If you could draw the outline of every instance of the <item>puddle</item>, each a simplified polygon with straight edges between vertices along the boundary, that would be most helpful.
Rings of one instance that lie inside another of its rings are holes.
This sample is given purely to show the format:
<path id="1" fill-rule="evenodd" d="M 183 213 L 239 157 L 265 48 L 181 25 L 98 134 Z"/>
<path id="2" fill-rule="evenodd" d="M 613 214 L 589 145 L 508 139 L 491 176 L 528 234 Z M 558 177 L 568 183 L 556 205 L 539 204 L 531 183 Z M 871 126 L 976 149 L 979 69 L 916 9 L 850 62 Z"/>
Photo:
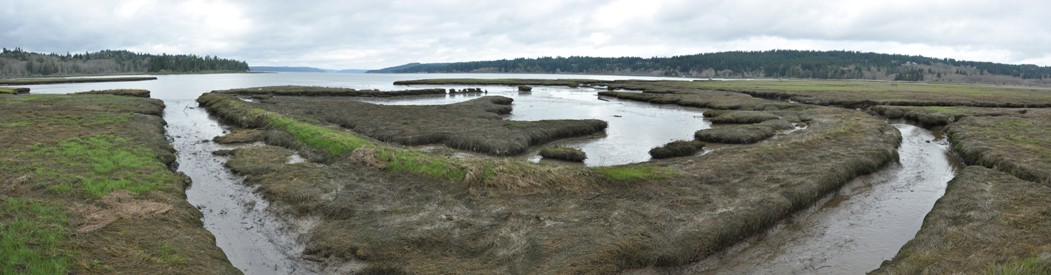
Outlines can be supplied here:
<path id="1" fill-rule="evenodd" d="M 904 137 L 899 151 L 900 164 L 892 164 L 878 172 L 855 179 L 833 194 L 801 213 L 787 219 L 770 231 L 742 242 L 701 262 L 688 266 L 661 270 L 660 273 L 706 274 L 862 274 L 875 269 L 885 260 L 892 258 L 905 243 L 913 238 L 936 200 L 943 195 L 947 182 L 954 177 L 957 160 L 952 154 L 947 140 L 924 129 L 906 124 L 895 124 Z"/>
<path id="2" fill-rule="evenodd" d="M 539 162 L 540 158 L 538 154 L 540 147 L 555 145 L 580 149 L 586 153 L 588 157 L 583 163 L 588 166 L 606 166 L 642 162 L 650 160 L 649 150 L 676 140 L 693 140 L 695 130 L 711 128 L 711 124 L 702 118 L 703 109 L 674 106 L 656 105 L 648 103 L 623 100 L 598 96 L 599 89 L 539 86 L 527 93 L 519 93 L 515 87 L 500 86 L 415 86 L 411 88 L 427 88 L 440 87 L 457 89 L 479 87 L 487 91 L 487 95 L 498 95 L 514 98 L 513 111 L 506 119 L 520 121 L 530 121 L 554 119 L 598 119 L 610 123 L 604 134 L 556 141 L 536 148 L 525 156 L 528 161 Z M 362 99 L 362 101 L 389 105 L 436 105 L 456 103 L 472 99 L 479 96 L 447 95 L 434 97 L 387 99 Z"/>
<path id="3" fill-rule="evenodd" d="M 224 251 L 232 264 L 247 274 L 313 274 L 317 267 L 301 258 L 304 245 L 296 239 L 306 228 L 292 228 L 269 211 L 270 206 L 267 201 L 255 193 L 253 188 L 243 185 L 241 177 L 233 174 L 223 166 L 226 157 L 212 155 L 212 151 L 237 148 L 205 141 L 222 134 L 224 130 L 200 108 L 192 108 L 198 104 L 192 100 L 168 100 L 165 117 L 168 123 L 167 131 L 177 152 L 178 170 L 192 177 L 193 185 L 186 191 L 188 201 L 202 211 L 204 226 L 215 236 L 217 245 Z M 309 223 L 295 223 L 309 226 Z"/>

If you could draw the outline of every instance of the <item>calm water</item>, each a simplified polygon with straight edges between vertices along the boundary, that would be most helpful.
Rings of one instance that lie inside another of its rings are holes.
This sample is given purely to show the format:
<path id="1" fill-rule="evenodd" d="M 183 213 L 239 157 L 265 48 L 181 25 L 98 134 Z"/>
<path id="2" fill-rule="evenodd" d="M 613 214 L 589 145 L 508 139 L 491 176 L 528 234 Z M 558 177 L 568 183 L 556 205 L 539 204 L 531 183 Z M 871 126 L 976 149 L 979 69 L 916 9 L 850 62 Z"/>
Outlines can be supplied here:
<path id="1" fill-rule="evenodd" d="M 176 151 L 179 170 L 192 178 L 193 184 L 187 191 L 188 201 L 202 210 L 205 227 L 215 235 L 217 244 L 227 255 L 233 264 L 247 274 L 307 274 L 319 272 L 317 264 L 302 258 L 303 241 L 299 236 L 311 227 L 309 222 L 284 220 L 270 211 L 268 202 L 254 193 L 254 189 L 242 184 L 243 179 L 222 166 L 225 158 L 214 156 L 210 152 L 228 147 L 204 141 L 227 131 L 196 104 L 195 99 L 201 94 L 212 90 L 275 85 L 299 85 L 345 87 L 364 89 L 396 90 L 411 88 L 391 85 L 396 80 L 431 78 L 583 78 L 610 80 L 628 78 L 615 76 L 470 74 L 347 74 L 325 73 L 279 73 L 264 74 L 163 75 L 152 81 L 42 85 L 29 85 L 33 94 L 57 94 L 93 90 L 126 88 L 150 90 L 152 97 L 164 100 L 166 107 L 164 115 L 167 133 Z M 661 107 L 639 103 L 600 100 L 593 89 L 547 88 L 537 87 L 531 95 L 519 95 L 507 87 L 486 87 L 491 93 L 515 97 L 514 112 L 507 118 L 517 120 L 597 118 L 611 122 L 606 136 L 572 140 L 565 144 L 582 148 L 592 154 L 589 164 L 612 164 L 644 161 L 649 158 L 645 150 L 675 139 L 691 138 L 692 132 L 708 126 L 701 118 L 699 110 Z M 414 101 L 396 102 L 402 104 L 445 104 L 471 99 L 467 97 L 440 97 Z M 653 78 L 629 77 L 635 79 L 657 79 Z"/>

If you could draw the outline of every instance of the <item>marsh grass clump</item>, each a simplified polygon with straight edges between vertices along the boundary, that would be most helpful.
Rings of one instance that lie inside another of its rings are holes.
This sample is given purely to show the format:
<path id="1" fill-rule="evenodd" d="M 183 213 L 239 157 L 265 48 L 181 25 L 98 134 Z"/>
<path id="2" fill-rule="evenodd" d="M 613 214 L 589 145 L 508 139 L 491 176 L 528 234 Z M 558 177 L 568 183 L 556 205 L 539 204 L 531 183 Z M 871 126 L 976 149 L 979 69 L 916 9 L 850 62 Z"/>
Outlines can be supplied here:
<path id="1" fill-rule="evenodd" d="M 262 140 L 264 136 L 264 131 L 259 129 L 236 129 L 225 135 L 214 137 L 213 141 L 223 144 L 250 143 Z"/>
<path id="2" fill-rule="evenodd" d="M 524 153 L 532 146 L 564 138 L 588 135 L 603 131 L 607 126 L 607 122 L 592 119 L 574 120 L 506 121 L 502 116 L 511 112 L 512 98 L 496 96 L 487 96 L 460 103 L 429 106 L 395 106 L 366 103 L 351 99 L 334 97 L 275 97 L 262 107 L 272 110 L 293 114 L 298 117 L 310 118 L 335 124 L 381 141 L 410 145 L 442 144 L 452 148 L 472 151 L 495 155 L 514 155 Z"/>
<path id="3" fill-rule="evenodd" d="M 96 90 L 74 93 L 77 94 L 106 95 L 126 96 L 137 97 L 150 98 L 150 91 L 141 89 L 110 89 L 108 90 Z"/>
<path id="4" fill-rule="evenodd" d="M 951 140 L 953 149 L 968 163 L 979 165 L 1004 171 L 1025 180 L 1047 183 L 1051 182 L 1051 110 L 1033 109 L 1023 114 L 1008 116 L 980 116 L 966 117 L 952 124 L 945 130 Z"/>
<path id="5" fill-rule="evenodd" d="M 875 274 L 948 274 L 986 271 L 990 274 L 1047 274 L 1051 269 L 1051 250 L 1048 246 L 1051 241 L 1051 204 L 1047 198 L 1051 196 L 1051 189 L 1048 185 L 1023 180 L 1006 173 L 979 166 L 969 166 L 961 171 L 948 185 L 947 189 L 924 220 L 923 225 L 914 239 L 905 244 L 892 260 L 885 261 Z"/>
<path id="6" fill-rule="evenodd" d="M 577 148 L 561 147 L 547 147 L 542 149 L 539 153 L 541 157 L 549 159 L 554 159 L 575 162 L 583 162 L 587 158 L 586 153 Z"/>
<path id="7" fill-rule="evenodd" d="M 884 116 L 890 119 L 903 119 L 915 122 L 926 128 L 944 126 L 961 119 L 964 117 L 975 116 L 1001 116 L 1018 115 L 1027 112 L 1023 109 L 986 108 L 978 107 L 946 106 L 874 106 L 869 108 L 870 112 L 875 114 Z"/>
<path id="8" fill-rule="evenodd" d="M 706 119 L 714 124 L 751 124 L 758 123 L 770 120 L 774 120 L 781 119 L 781 117 L 772 113 L 757 111 L 726 111 L 722 112 L 716 112 L 709 116 L 708 117 L 708 112 L 705 113 Z"/>
<path id="9" fill-rule="evenodd" d="M 780 131 L 794 129 L 794 125 L 784 120 L 778 119 L 776 120 L 770 120 L 755 124 L 729 126 L 698 130 L 695 134 L 695 138 L 700 141 L 718 143 L 746 144 L 751 143 L 755 143 L 772 137 Z"/>
<path id="10" fill-rule="evenodd" d="M 519 92 L 528 92 L 532 91 L 532 87 L 527 85 L 519 85 L 517 88 Z"/>
<path id="11" fill-rule="evenodd" d="M 648 151 L 651 157 L 659 159 L 676 157 L 689 156 L 694 154 L 704 148 L 705 145 L 700 141 L 696 140 L 677 140 L 661 146 L 653 148 Z"/>
<path id="12" fill-rule="evenodd" d="M 441 95 L 446 94 L 446 90 L 437 88 L 431 89 L 420 89 L 391 91 L 369 90 L 360 90 L 349 88 L 306 86 L 289 86 L 275 86 L 244 88 L 215 91 L 212 91 L 216 93 L 256 96 L 337 96 L 360 97 L 386 97 L 409 96 L 436 95 Z"/>
<path id="13" fill-rule="evenodd" d="M 0 95 L 8 94 L 9 95 L 24 94 L 29 93 L 30 89 L 31 88 L 11 87 L 0 87 Z"/>

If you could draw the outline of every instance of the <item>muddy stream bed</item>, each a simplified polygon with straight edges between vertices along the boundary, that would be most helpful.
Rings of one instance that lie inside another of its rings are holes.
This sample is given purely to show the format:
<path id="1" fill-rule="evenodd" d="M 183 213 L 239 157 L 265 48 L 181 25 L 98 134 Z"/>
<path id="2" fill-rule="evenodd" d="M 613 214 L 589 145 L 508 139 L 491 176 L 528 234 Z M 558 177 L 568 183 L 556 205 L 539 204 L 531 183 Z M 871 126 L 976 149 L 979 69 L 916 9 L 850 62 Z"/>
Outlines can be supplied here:
<path id="1" fill-rule="evenodd" d="M 630 274 L 863 274 L 878 268 L 883 261 L 891 259 L 905 243 L 913 238 L 936 201 L 943 195 L 947 184 L 961 167 L 961 162 L 951 151 L 948 141 L 941 133 L 906 124 L 893 124 L 902 133 L 902 143 L 898 150 L 900 162 L 892 164 L 877 172 L 854 179 L 838 191 L 828 196 L 809 208 L 788 218 L 769 231 L 750 238 L 700 262 L 683 267 L 626 271 Z"/>

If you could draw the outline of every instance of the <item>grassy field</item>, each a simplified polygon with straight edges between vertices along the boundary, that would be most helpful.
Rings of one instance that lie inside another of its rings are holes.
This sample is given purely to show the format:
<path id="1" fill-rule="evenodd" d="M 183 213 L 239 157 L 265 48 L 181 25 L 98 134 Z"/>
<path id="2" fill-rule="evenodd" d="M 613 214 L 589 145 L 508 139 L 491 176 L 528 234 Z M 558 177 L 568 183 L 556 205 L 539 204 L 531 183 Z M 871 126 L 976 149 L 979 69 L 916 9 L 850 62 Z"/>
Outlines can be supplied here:
<path id="1" fill-rule="evenodd" d="M 806 130 L 777 136 L 759 144 L 726 148 L 703 156 L 696 155 L 640 164 L 598 168 L 530 164 L 522 161 L 488 157 L 448 157 L 379 143 L 332 123 L 300 115 L 310 105 L 281 109 L 242 102 L 232 95 L 209 93 L 198 99 L 210 112 L 237 126 L 261 129 L 269 146 L 236 149 L 227 166 L 242 174 L 268 198 L 300 214 L 322 217 L 318 227 L 311 233 L 307 253 L 318 256 L 363 260 L 370 270 L 392 270 L 413 273 L 609 273 L 633 267 L 678 265 L 693 262 L 773 225 L 785 215 L 804 208 L 857 175 L 871 172 L 894 160 L 896 146 L 900 139 L 894 128 L 862 112 L 822 107 L 793 108 L 784 115 L 813 122 Z M 287 165 L 287 157 L 296 152 L 315 162 Z M 805 163 L 813 165 L 788 165 L 784 163 Z"/>
<path id="2" fill-rule="evenodd" d="M 144 81 L 158 79 L 155 77 L 132 77 L 89 77 L 67 78 L 32 78 L 10 79 L 0 79 L 0 85 L 32 85 L 53 84 L 76 83 L 108 82 Z"/>
<path id="3" fill-rule="evenodd" d="M 164 135 L 164 124 L 159 116 L 165 106 L 158 100 L 107 95 L 0 95 L 0 156 L 0 274 L 128 273 L 238 273 L 214 244 L 214 238 L 202 227 L 199 211 L 185 201 L 183 190 L 187 182 L 169 169 L 175 159 Z"/>
<path id="4" fill-rule="evenodd" d="M 978 85 L 936 84 L 906 82 L 878 81 L 840 81 L 755 80 L 751 81 L 695 81 L 687 83 L 675 83 L 691 88 L 739 92 L 762 97 L 776 97 L 792 99 L 796 101 L 816 104 L 847 105 L 875 105 L 870 102 L 883 105 L 924 105 L 947 106 L 1023 107 L 1051 107 L 1051 88 L 1045 87 Z"/>

